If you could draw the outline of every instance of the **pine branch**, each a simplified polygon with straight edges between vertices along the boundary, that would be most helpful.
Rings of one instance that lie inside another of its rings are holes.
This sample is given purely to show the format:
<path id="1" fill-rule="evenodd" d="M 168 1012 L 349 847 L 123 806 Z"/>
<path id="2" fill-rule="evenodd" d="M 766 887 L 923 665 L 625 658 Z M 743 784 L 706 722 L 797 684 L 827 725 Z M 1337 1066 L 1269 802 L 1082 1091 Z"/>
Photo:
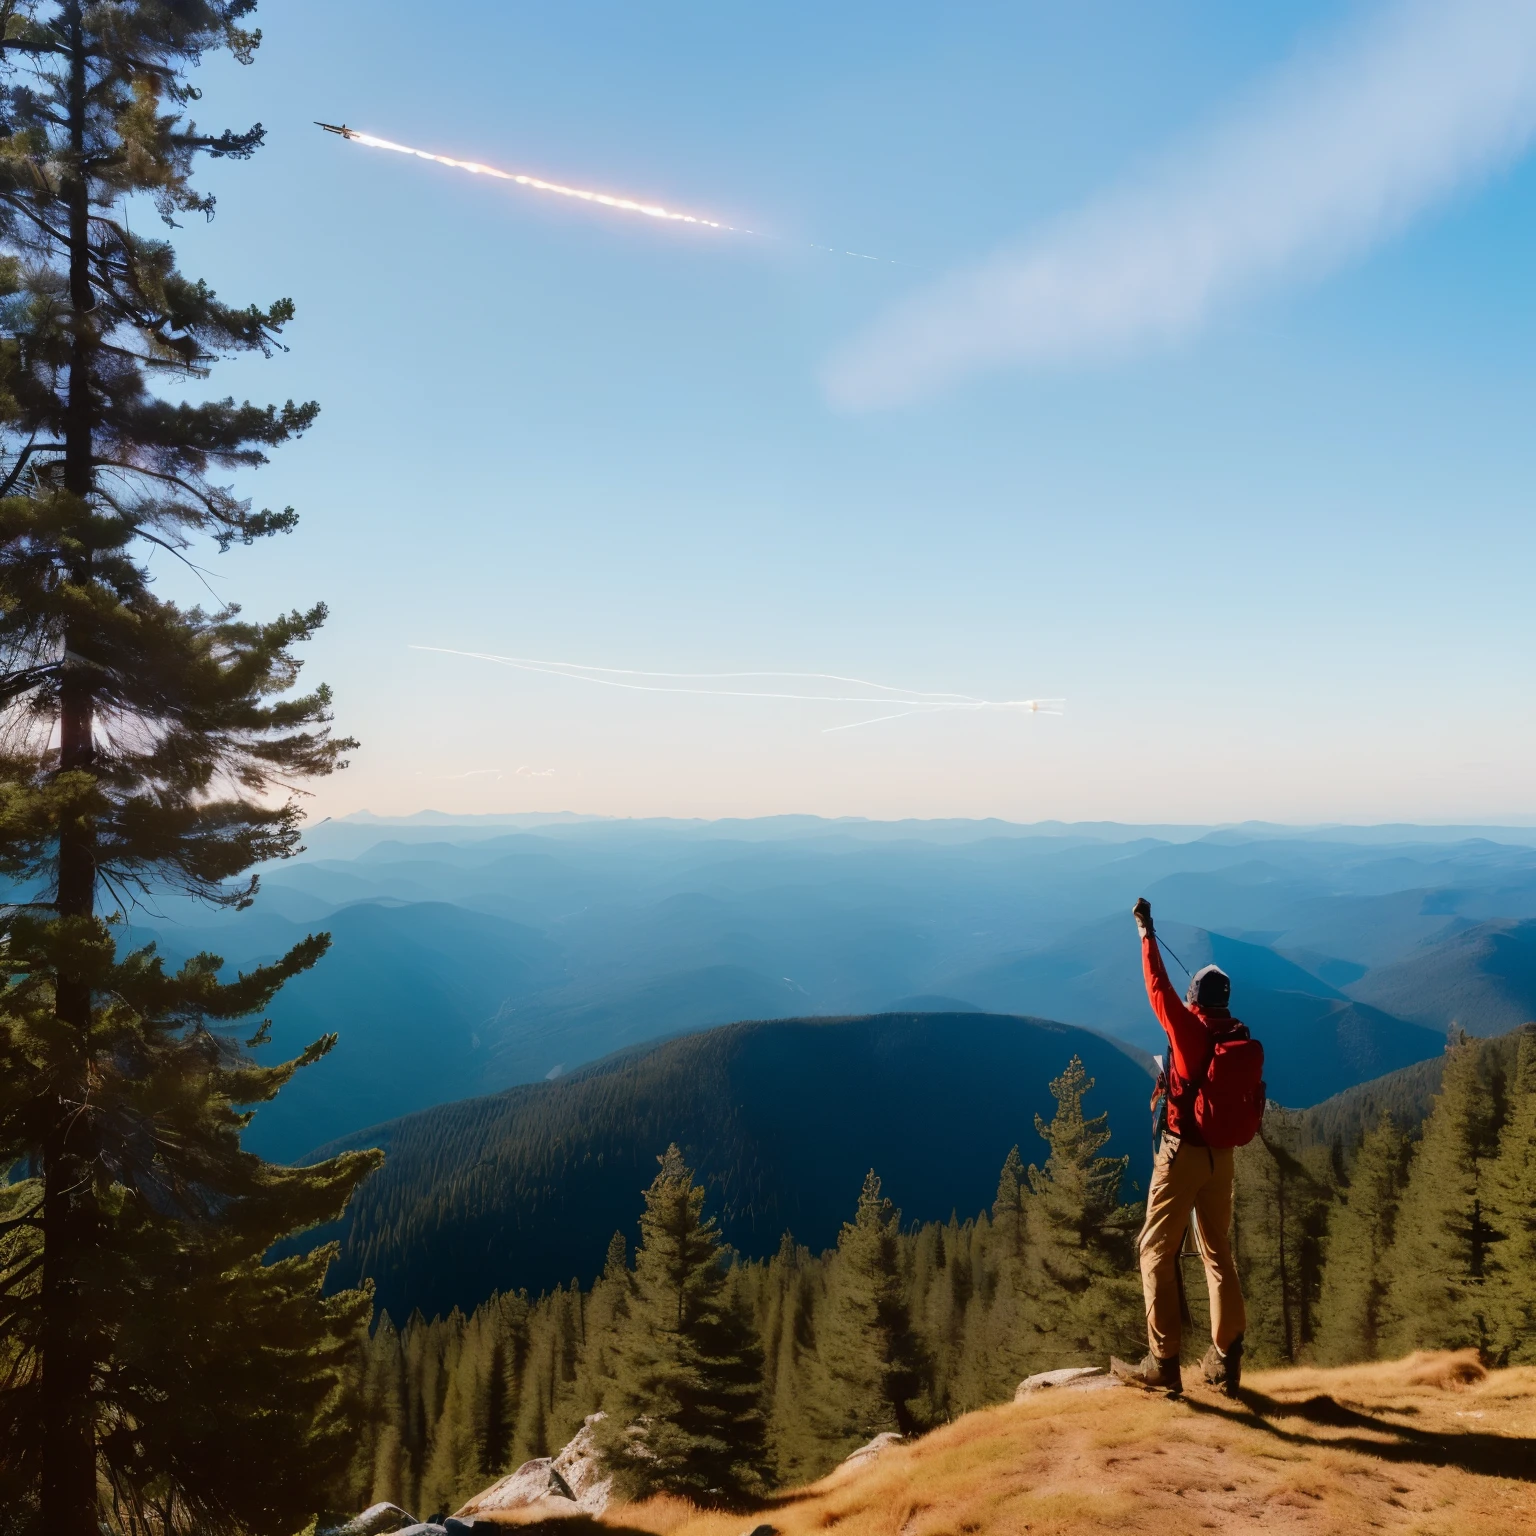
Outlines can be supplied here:
<path id="1" fill-rule="evenodd" d="M 43 1208 L 43 1203 L 40 1199 L 27 1213 L 0 1221 L 0 1236 L 19 1228 L 27 1226 L 40 1228 L 44 1225 L 39 1214 Z"/>

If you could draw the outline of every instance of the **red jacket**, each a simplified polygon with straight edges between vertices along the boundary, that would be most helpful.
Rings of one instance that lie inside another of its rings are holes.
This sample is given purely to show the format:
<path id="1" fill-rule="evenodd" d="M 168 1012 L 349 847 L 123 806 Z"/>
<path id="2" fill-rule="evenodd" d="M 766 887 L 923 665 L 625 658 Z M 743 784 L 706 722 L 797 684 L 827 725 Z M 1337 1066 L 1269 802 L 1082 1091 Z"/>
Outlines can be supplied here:
<path id="1" fill-rule="evenodd" d="M 1205 1143 L 1194 1123 L 1191 1088 L 1207 1071 L 1212 1050 L 1210 1031 L 1217 1024 L 1232 1021 L 1228 1009 L 1196 1010 L 1186 1004 L 1170 981 L 1154 934 L 1143 935 L 1142 950 L 1144 977 L 1149 1001 L 1169 1041 L 1168 1075 L 1167 1132 L 1199 1146 Z"/>

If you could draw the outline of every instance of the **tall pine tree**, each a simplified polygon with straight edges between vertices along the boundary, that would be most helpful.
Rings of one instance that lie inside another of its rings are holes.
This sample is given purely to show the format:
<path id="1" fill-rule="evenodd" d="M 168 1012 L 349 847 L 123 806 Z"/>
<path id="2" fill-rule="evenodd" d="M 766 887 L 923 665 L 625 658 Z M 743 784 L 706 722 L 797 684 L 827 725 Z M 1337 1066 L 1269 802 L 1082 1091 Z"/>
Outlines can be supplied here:
<path id="1" fill-rule="evenodd" d="M 1492 1333 L 1491 1351 L 1500 1363 L 1536 1364 L 1536 1025 L 1526 1025 L 1520 1033 L 1517 1062 L 1510 1089 L 1508 1117 L 1499 1139 L 1497 1156 L 1487 1171 L 1488 1224 L 1495 1234 L 1489 1264 L 1487 1309 Z"/>
<path id="2" fill-rule="evenodd" d="M 609 1241 L 603 1272 L 594 1285 L 585 1305 L 585 1344 L 572 1395 L 576 1411 L 582 1416 L 605 1408 L 618 1371 L 617 1349 L 629 1314 L 634 1280 L 627 1266 L 627 1246 L 623 1233 L 615 1232 Z"/>
<path id="3" fill-rule="evenodd" d="M 1475 1348 L 1489 1353 L 1494 1338 L 1484 1290 L 1490 1250 L 1499 1235 L 1489 1222 L 1487 1175 L 1496 1146 L 1504 1104 L 1503 1083 L 1494 1079 L 1478 1042 L 1462 1038 L 1448 1045 L 1442 1082 L 1413 1160 L 1400 1206 L 1392 1252 L 1383 1339 L 1386 1354 L 1401 1354 L 1417 1348 Z"/>
<path id="4" fill-rule="evenodd" d="M 237 907 L 252 897 L 251 866 L 297 848 L 296 779 L 333 771 L 349 744 L 332 737 L 326 690 L 296 696 L 294 648 L 322 623 L 320 606 L 266 623 L 175 605 L 154 593 L 146 557 L 206 540 L 227 547 L 290 528 L 293 512 L 254 511 L 219 482 L 309 426 L 316 407 L 172 403 L 155 389 L 204 374 L 221 354 L 273 350 L 292 306 L 234 308 L 177 268 L 171 245 L 131 231 L 125 204 L 148 198 L 166 221 L 214 210 L 190 180 L 197 156 L 248 157 L 262 130 L 206 134 L 188 120 L 191 66 L 214 49 L 248 62 L 260 36 L 244 26 L 255 0 L 7 0 L 0 12 L 0 750 L 0 872 L 30 896 L 6 914 L 0 970 L 0 1168 L 21 1162 L 33 1176 L 12 1219 L 41 1242 L 0 1274 L 0 1318 L 8 1348 L 0 1385 L 0 1442 L 51 1536 L 98 1536 L 100 1529 L 290 1531 L 304 1524 L 350 1447 L 338 1413 L 341 1360 L 369 1307 L 365 1294 L 320 1297 L 327 1251 L 264 1266 L 263 1255 L 283 1234 L 335 1218 L 375 1158 L 356 1153 L 307 1169 L 276 1168 L 240 1151 L 245 1106 L 261 1104 L 332 1043 L 328 1037 L 285 1066 L 255 1067 L 224 1026 L 264 1009 L 280 984 L 321 957 L 322 937 L 228 984 L 206 954 L 171 973 L 152 952 L 120 953 L 106 915 L 158 885 Z"/>
<path id="5" fill-rule="evenodd" d="M 1051 1148 L 1043 1170 L 1031 1164 L 1027 1172 L 1030 1195 L 1028 1254 L 1031 1268 L 1032 1324 L 1040 1335 L 1036 1350 L 1047 1350 L 1056 1366 L 1095 1362 L 1110 1352 L 1131 1353 L 1138 1347 L 1145 1316 L 1134 1256 L 1136 1234 L 1142 1218 L 1141 1207 L 1120 1204 L 1119 1189 L 1130 1160 L 1099 1155 L 1110 1138 L 1107 1114 L 1085 1117 L 1082 1100 L 1094 1085 L 1075 1054 L 1063 1074 L 1049 1085 L 1058 1107 L 1050 1123 L 1036 1116 L 1036 1130 Z"/>
<path id="6" fill-rule="evenodd" d="M 1332 1209 L 1318 1306 L 1317 1357 L 1321 1364 L 1336 1365 L 1377 1358 L 1388 1287 L 1388 1265 L 1408 1155 L 1408 1138 L 1385 1116 L 1378 1125 L 1366 1133 L 1354 1159 L 1347 1186 Z"/>
<path id="7" fill-rule="evenodd" d="M 824 1454 L 813 1412 L 814 1317 L 824 1297 L 824 1266 L 786 1232 L 782 1235 L 779 1250 L 766 1267 L 760 1330 L 766 1354 L 765 1375 L 769 1393 L 768 1438 L 777 1481 L 780 1485 L 810 1481 L 821 1472 Z"/>
<path id="8" fill-rule="evenodd" d="M 1016 1146 L 1010 1150 L 1001 1171 L 989 1229 L 975 1233 L 982 1240 L 985 1282 L 980 1305 L 968 1308 L 959 1360 L 951 1367 L 951 1384 L 946 1395 L 946 1408 L 952 1412 L 1010 1396 L 1020 1380 L 1049 1360 L 1041 1351 L 1041 1336 L 1033 1324 L 1040 1311 L 1030 1288 L 1039 1271 L 1032 1272 L 1027 1250 L 1031 1222 L 1029 1173 Z"/>
<path id="9" fill-rule="evenodd" d="M 1321 1290 L 1325 1233 L 1334 1192 L 1331 1151 L 1325 1147 L 1303 1146 L 1294 1118 L 1273 1104 L 1266 1112 L 1259 1137 L 1235 1152 L 1233 1245 L 1247 1305 L 1246 1355 L 1254 1365 L 1290 1364 L 1303 1357 L 1312 1346 L 1318 1324 L 1318 1297 Z"/>
<path id="10" fill-rule="evenodd" d="M 865 1178 L 852 1223 L 843 1224 L 829 1282 L 829 1296 L 815 1345 L 825 1385 L 817 1397 L 824 1438 L 845 1450 L 882 1432 L 912 1433 L 926 1426 L 930 1364 L 913 1324 L 902 1264 L 900 1212 L 883 1193 L 880 1178 L 872 1169 Z"/>
<path id="11" fill-rule="evenodd" d="M 600 1448 L 618 1488 L 630 1498 L 670 1491 L 707 1504 L 732 1504 L 760 1492 L 767 1481 L 761 1349 L 730 1291 L 721 1240 L 714 1218 L 703 1217 L 703 1194 L 674 1143 L 659 1160 L 660 1170 L 646 1193 L 631 1297 L 616 1351 L 616 1380 L 610 1390 L 608 1416 L 600 1426 Z"/>

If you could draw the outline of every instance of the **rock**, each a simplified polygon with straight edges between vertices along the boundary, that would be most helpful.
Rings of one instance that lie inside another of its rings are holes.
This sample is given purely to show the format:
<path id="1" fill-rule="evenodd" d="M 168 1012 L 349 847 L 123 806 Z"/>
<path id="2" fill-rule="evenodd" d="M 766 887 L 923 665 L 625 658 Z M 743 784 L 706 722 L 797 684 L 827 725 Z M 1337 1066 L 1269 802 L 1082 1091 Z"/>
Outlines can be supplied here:
<path id="1" fill-rule="evenodd" d="M 579 1431 L 554 1460 L 553 1471 L 560 1479 L 569 1495 L 585 1513 L 601 1515 L 607 1508 L 612 1493 L 612 1479 L 604 1473 L 596 1450 L 594 1426 L 607 1416 L 600 1412 L 587 1417 Z"/>
<path id="2" fill-rule="evenodd" d="M 401 1528 L 395 1536 L 447 1536 L 445 1526 L 429 1522 L 422 1522 Z"/>
<path id="3" fill-rule="evenodd" d="M 553 1494 L 568 1497 L 570 1492 L 559 1480 L 553 1469 L 554 1459 L 546 1457 L 528 1461 L 465 1504 L 454 1517 L 463 1521 L 495 1510 L 525 1507 Z"/>
<path id="4" fill-rule="evenodd" d="M 507 1528 L 497 1522 L 485 1519 L 472 1518 L 464 1519 L 454 1515 L 445 1519 L 443 1524 L 448 1536 L 501 1536 Z"/>
<path id="5" fill-rule="evenodd" d="M 848 1468 L 861 1466 L 872 1462 L 893 1447 L 903 1443 L 903 1436 L 895 1432 L 885 1432 L 878 1435 L 870 1442 L 851 1453 L 841 1465 Z"/>
<path id="6" fill-rule="evenodd" d="M 611 1495 L 612 1479 L 604 1475 L 596 1451 L 592 1427 L 605 1417 L 599 1412 L 588 1417 L 576 1435 L 555 1457 L 530 1460 L 463 1505 L 450 1522 L 449 1536 L 465 1536 L 475 1516 L 548 1502 L 552 1512 L 602 1514 L 606 1509 Z M 562 1511 L 556 1511 L 559 1505 L 570 1506 Z"/>
<path id="7" fill-rule="evenodd" d="M 1014 1395 L 1014 1402 L 1022 1402 L 1040 1392 L 1047 1392 L 1054 1387 L 1073 1387 L 1079 1391 L 1117 1385 L 1114 1376 L 1107 1376 L 1103 1366 L 1068 1366 L 1061 1370 L 1045 1370 L 1034 1376 L 1025 1376 Z"/>
<path id="8" fill-rule="evenodd" d="M 371 1506 L 340 1527 L 331 1528 L 324 1536 L 388 1536 L 419 1524 L 415 1516 L 391 1503 L 383 1502 Z"/>

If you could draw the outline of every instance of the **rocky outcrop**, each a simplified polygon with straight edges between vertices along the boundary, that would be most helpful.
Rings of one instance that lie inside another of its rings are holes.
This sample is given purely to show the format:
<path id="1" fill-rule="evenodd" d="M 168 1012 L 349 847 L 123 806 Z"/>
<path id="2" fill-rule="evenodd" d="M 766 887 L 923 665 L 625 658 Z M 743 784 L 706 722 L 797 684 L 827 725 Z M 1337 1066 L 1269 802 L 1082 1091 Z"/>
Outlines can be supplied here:
<path id="1" fill-rule="evenodd" d="M 528 1461 L 465 1504 L 456 1514 L 461 1519 L 501 1509 L 521 1508 L 551 1496 L 575 1500 L 554 1469 L 554 1458 L 545 1457 Z"/>
<path id="2" fill-rule="evenodd" d="M 1118 1385 L 1115 1379 L 1107 1374 L 1103 1367 L 1062 1368 L 1032 1375 L 1019 1384 L 1014 1397 L 1015 1402 L 1023 1401 L 1041 1391 L 1055 1389 L 1068 1388 L 1080 1390 L 1112 1387 Z"/>
<path id="3" fill-rule="evenodd" d="M 391 1536 L 419 1525 L 414 1515 L 391 1503 L 381 1502 L 369 1507 L 342 1526 L 329 1528 L 322 1536 Z"/>
<path id="4" fill-rule="evenodd" d="M 499 1511 L 539 1505 L 554 1513 L 580 1513 L 599 1515 L 605 1511 L 611 1497 L 612 1481 L 604 1472 L 595 1445 L 594 1426 L 606 1416 L 600 1412 L 587 1417 L 578 1433 L 556 1456 L 530 1460 L 469 1501 L 455 1514 L 454 1521 L 463 1522 Z"/>
<path id="5" fill-rule="evenodd" d="M 581 1429 L 554 1460 L 554 1470 L 566 1485 L 570 1495 L 584 1512 L 600 1515 L 607 1507 L 612 1493 L 612 1478 L 605 1473 L 596 1449 L 594 1426 L 606 1416 L 600 1412 L 587 1417 Z"/>
<path id="6" fill-rule="evenodd" d="M 850 1453 L 840 1465 L 844 1468 L 852 1469 L 872 1463 L 890 1449 L 904 1443 L 904 1437 L 897 1432 L 885 1432 L 878 1435 L 867 1444 Z"/>

